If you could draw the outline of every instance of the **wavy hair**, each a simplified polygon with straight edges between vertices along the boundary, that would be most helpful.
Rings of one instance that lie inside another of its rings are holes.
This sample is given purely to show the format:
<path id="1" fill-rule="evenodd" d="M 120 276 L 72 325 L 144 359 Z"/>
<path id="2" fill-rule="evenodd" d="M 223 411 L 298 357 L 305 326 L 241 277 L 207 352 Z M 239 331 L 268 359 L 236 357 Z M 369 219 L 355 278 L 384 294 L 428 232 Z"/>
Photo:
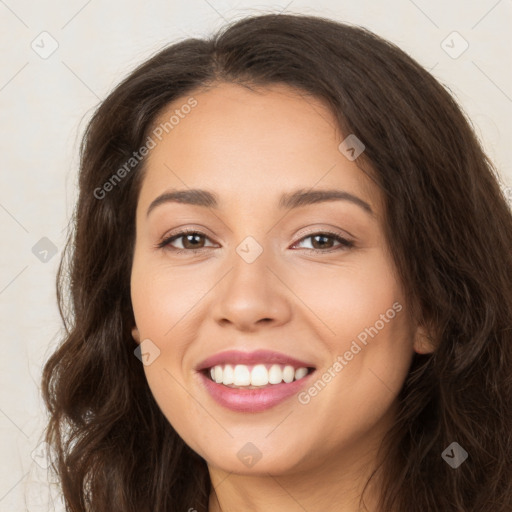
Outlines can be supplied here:
<path id="1" fill-rule="evenodd" d="M 206 39 L 191 38 L 167 46 L 130 73 L 97 108 L 86 129 L 80 149 L 79 196 L 57 278 L 57 298 L 65 329 L 60 345 L 45 363 L 41 390 L 50 415 L 45 438 L 54 451 L 53 469 L 59 477 L 67 511 L 150 512 L 207 511 L 211 486 L 206 461 L 187 446 L 161 412 L 149 388 L 130 331 L 135 324 L 130 297 L 130 277 L 135 235 L 135 211 L 146 160 L 142 159 L 106 194 L 97 193 L 144 143 L 158 115 L 170 102 L 224 81 L 250 87 L 285 83 L 326 102 L 344 134 L 355 134 L 367 146 L 357 163 L 371 173 L 384 198 L 386 238 L 415 321 L 428 328 L 436 349 L 431 355 L 415 355 L 399 397 L 399 413 L 383 444 L 383 485 L 379 511 L 511 512 L 512 501 L 512 215 L 499 183 L 499 175 L 485 154 L 468 119 L 446 88 L 406 53 L 366 29 L 315 16 L 284 14 L 265 14 L 234 21 Z M 455 441 L 468 452 L 468 459 L 455 470 L 440 455 Z"/>

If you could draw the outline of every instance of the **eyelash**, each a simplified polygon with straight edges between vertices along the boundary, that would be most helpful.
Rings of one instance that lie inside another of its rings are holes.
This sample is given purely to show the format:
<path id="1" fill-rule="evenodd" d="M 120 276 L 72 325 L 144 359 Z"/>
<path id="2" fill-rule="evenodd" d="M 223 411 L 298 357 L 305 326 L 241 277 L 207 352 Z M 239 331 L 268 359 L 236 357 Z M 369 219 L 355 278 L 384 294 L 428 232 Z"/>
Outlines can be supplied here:
<path id="1" fill-rule="evenodd" d="M 193 234 L 209 238 L 206 234 L 196 230 L 184 230 L 164 239 L 156 245 L 157 248 L 170 250 L 178 254 L 185 253 L 197 253 L 209 248 L 207 247 L 203 247 L 196 249 L 178 249 L 170 246 L 170 243 L 189 234 Z M 320 235 L 326 235 L 329 237 L 333 238 L 342 245 L 337 248 L 332 248 L 327 250 L 317 249 L 306 249 L 316 253 L 329 253 L 337 251 L 341 249 L 349 249 L 355 247 L 355 243 L 342 237 L 338 233 L 327 231 L 322 231 L 309 234 L 303 237 L 299 240 L 294 245 L 306 239 Z"/>

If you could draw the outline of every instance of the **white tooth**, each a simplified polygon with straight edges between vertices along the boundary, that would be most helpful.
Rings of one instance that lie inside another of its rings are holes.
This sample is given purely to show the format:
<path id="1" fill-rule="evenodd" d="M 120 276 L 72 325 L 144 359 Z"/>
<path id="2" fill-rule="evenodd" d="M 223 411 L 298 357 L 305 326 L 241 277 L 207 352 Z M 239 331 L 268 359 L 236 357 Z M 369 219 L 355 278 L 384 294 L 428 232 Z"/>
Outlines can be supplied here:
<path id="1" fill-rule="evenodd" d="M 248 367 L 245 365 L 236 365 L 234 369 L 234 380 L 233 385 L 239 386 L 250 385 L 250 375 Z"/>
<path id="2" fill-rule="evenodd" d="M 215 380 L 215 369 L 216 368 L 212 367 L 211 366 L 210 373 L 212 380 Z"/>
<path id="3" fill-rule="evenodd" d="M 271 384 L 278 384 L 282 382 L 283 378 L 283 373 L 280 366 L 276 364 L 275 364 L 273 365 L 272 365 L 268 373 L 268 382 Z"/>
<path id="4" fill-rule="evenodd" d="M 295 373 L 294 367 L 288 365 L 284 367 L 283 374 L 283 379 L 285 383 L 289 383 L 293 382 Z"/>
<path id="5" fill-rule="evenodd" d="M 266 386 L 269 382 L 268 376 L 268 372 L 264 364 L 259 364 L 254 366 L 251 372 L 251 386 Z"/>
<path id="6" fill-rule="evenodd" d="M 307 375 L 308 371 L 307 368 L 303 367 L 296 369 L 295 372 L 295 380 L 298 380 L 302 378 Z"/>
<path id="7" fill-rule="evenodd" d="M 214 379 L 216 383 L 222 383 L 223 381 L 223 371 L 222 366 L 218 366 L 220 365 L 214 367 L 215 372 L 214 375 Z"/>
<path id="8" fill-rule="evenodd" d="M 234 371 L 232 366 L 227 364 L 224 368 L 223 373 L 223 380 L 222 382 L 224 385 L 233 384 L 234 380 Z"/>

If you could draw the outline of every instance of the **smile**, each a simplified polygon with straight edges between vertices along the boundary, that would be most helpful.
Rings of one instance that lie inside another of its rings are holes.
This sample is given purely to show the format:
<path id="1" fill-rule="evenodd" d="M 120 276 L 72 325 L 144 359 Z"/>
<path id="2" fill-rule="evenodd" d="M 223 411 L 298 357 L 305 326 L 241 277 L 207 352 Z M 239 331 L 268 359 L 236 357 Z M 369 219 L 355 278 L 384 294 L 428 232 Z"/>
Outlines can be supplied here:
<path id="1" fill-rule="evenodd" d="M 225 408 L 238 412 L 261 412 L 274 407 L 300 392 L 310 381 L 315 369 L 313 364 L 277 352 L 264 350 L 258 350 L 253 352 L 229 351 L 219 353 L 206 359 L 195 367 L 203 389 L 215 402 Z"/>

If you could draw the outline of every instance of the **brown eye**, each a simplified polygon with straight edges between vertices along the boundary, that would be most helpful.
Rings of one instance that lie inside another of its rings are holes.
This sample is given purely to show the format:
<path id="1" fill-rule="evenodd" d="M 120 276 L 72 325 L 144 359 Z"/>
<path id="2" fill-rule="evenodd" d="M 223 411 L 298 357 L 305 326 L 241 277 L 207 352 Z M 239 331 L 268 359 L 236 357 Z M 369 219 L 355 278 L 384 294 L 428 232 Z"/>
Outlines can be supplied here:
<path id="1" fill-rule="evenodd" d="M 178 237 L 182 239 L 182 245 L 183 245 L 185 249 L 193 249 L 201 247 L 204 245 L 204 239 L 202 243 L 201 242 L 200 238 L 204 235 L 202 235 L 198 233 L 191 233 L 193 234 L 180 235 L 182 236 Z"/>
<path id="2" fill-rule="evenodd" d="M 185 231 L 173 235 L 161 241 L 157 246 L 160 248 L 167 248 L 170 250 L 174 250 L 178 252 L 192 252 L 206 248 L 203 241 L 200 240 L 209 238 L 203 233 L 196 231 Z M 175 247 L 171 244 L 180 239 L 182 247 Z"/>
<path id="3" fill-rule="evenodd" d="M 338 250 L 340 247 L 346 249 L 350 248 L 354 246 L 353 242 L 346 239 L 335 233 L 323 232 L 319 233 L 315 233 L 302 238 L 298 243 L 308 239 L 312 240 L 312 250 L 315 252 L 329 252 L 334 250 Z M 336 240 L 339 243 L 338 248 L 333 248 L 333 244 Z"/>

